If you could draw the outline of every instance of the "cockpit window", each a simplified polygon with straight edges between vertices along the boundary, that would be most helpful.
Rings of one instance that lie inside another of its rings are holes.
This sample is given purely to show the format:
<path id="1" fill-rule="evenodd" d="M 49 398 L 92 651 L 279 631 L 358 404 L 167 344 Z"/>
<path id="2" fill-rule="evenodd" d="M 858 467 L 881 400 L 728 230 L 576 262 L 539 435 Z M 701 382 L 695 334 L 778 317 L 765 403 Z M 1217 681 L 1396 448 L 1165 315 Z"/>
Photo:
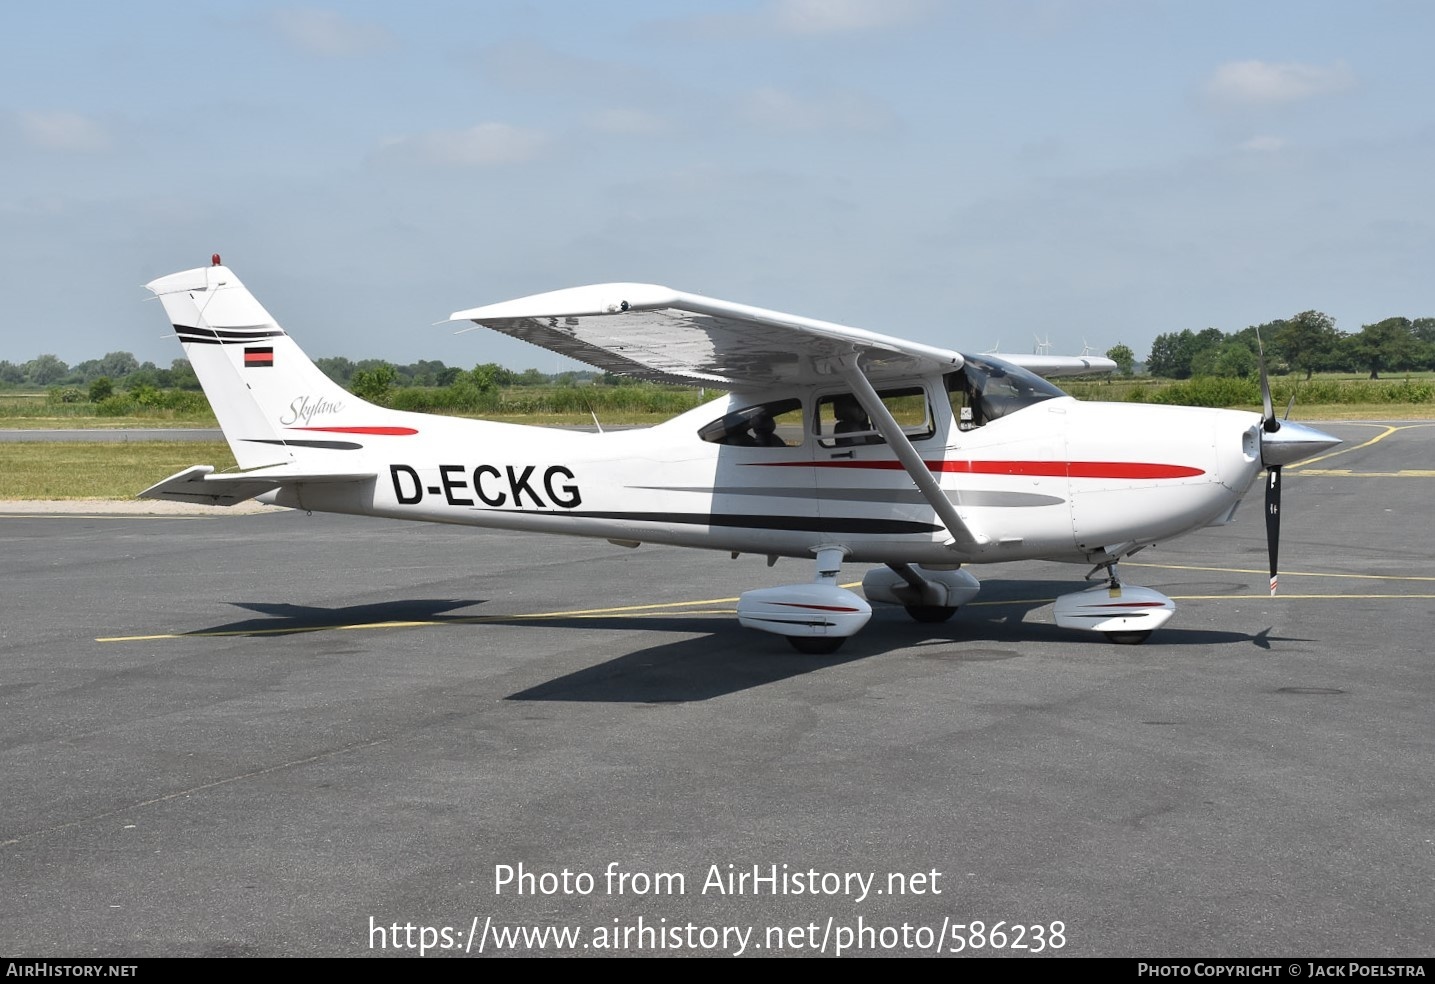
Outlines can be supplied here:
<path id="1" fill-rule="evenodd" d="M 1036 374 L 999 359 L 983 357 L 965 357 L 964 368 L 945 377 L 954 417 L 962 430 L 970 430 L 1034 404 L 1066 395 L 1062 390 Z"/>
<path id="2" fill-rule="evenodd" d="M 794 398 L 746 407 L 729 413 L 700 428 L 699 437 L 705 441 L 732 446 L 755 447 L 784 447 L 801 445 L 804 440 L 802 402 Z"/>

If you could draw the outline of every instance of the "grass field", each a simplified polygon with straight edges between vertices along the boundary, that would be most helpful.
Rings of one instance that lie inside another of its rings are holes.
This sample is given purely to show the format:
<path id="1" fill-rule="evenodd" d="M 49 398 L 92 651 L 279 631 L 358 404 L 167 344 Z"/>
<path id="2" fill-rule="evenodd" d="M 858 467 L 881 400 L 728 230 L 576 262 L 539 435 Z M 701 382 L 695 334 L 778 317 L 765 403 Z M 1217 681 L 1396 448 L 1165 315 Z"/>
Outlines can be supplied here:
<path id="1" fill-rule="evenodd" d="M 146 488 L 193 464 L 210 464 L 221 470 L 235 465 L 235 460 L 224 442 L 141 442 L 121 443 L 78 442 L 24 443 L 0 443 L 0 500 L 98 499 L 127 499 Z"/>

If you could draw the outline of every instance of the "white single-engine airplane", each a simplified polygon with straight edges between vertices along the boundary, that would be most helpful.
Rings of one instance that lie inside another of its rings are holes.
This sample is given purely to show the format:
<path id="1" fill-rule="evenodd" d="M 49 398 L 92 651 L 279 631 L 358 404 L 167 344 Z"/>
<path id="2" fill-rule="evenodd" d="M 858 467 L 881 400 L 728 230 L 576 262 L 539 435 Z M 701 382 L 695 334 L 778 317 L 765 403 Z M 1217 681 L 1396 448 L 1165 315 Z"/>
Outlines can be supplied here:
<path id="1" fill-rule="evenodd" d="M 900 605 L 919 622 L 943 622 L 981 589 L 967 565 L 1033 559 L 1069 561 L 1105 571 L 1104 583 L 1056 599 L 1057 625 L 1103 633 L 1114 642 L 1139 643 L 1174 613 L 1171 598 L 1118 580 L 1116 562 L 1146 546 L 1228 520 L 1264 466 L 1272 594 L 1276 584 L 1280 467 L 1340 443 L 1314 428 L 1275 419 L 1262 367 L 1265 412 L 1077 402 L 1044 378 L 1115 368 L 1104 358 L 968 355 L 867 331 L 642 284 L 602 284 L 536 295 L 453 314 L 609 371 L 643 379 L 723 388 L 730 394 L 652 428 L 593 434 L 382 409 L 352 395 L 324 376 L 216 255 L 212 265 L 167 276 L 146 285 L 160 298 L 240 466 L 230 474 L 193 466 L 140 493 L 142 497 L 229 505 L 252 498 L 292 508 L 604 538 L 627 548 L 648 542 L 816 561 L 813 581 L 745 592 L 737 604 L 740 624 L 786 637 L 802 653 L 831 653 L 869 621 L 872 602 Z M 872 563 L 859 595 L 837 584 L 843 562 Z"/>

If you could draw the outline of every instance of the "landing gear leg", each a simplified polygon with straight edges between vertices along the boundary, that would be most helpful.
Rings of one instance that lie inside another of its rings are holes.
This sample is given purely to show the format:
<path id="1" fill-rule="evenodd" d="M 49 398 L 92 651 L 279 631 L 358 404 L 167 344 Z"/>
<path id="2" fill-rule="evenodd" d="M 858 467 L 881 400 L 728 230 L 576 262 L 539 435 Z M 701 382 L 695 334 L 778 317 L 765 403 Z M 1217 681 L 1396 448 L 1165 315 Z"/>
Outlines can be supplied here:
<path id="1" fill-rule="evenodd" d="M 1115 630 L 1103 632 L 1105 636 L 1111 643 L 1126 645 L 1137 645 L 1148 639 L 1151 634 L 1151 629 L 1120 631 Z M 1117 561 L 1113 561 L 1107 564 L 1099 566 L 1104 567 L 1108 576 L 1107 581 L 1108 593 L 1110 597 L 1117 598 L 1121 596 L 1122 586 L 1117 570 Z"/>

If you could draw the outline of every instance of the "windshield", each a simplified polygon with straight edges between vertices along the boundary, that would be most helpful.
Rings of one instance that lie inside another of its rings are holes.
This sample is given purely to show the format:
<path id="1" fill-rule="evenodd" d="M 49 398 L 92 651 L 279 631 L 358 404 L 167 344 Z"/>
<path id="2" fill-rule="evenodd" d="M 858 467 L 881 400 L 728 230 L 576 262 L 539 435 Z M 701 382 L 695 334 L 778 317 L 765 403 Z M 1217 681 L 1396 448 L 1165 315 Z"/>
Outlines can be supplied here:
<path id="1" fill-rule="evenodd" d="M 1040 376 L 1005 361 L 987 356 L 965 356 L 964 368 L 945 377 L 954 415 L 962 429 L 972 429 L 1036 403 L 1066 395 L 1062 390 Z"/>

